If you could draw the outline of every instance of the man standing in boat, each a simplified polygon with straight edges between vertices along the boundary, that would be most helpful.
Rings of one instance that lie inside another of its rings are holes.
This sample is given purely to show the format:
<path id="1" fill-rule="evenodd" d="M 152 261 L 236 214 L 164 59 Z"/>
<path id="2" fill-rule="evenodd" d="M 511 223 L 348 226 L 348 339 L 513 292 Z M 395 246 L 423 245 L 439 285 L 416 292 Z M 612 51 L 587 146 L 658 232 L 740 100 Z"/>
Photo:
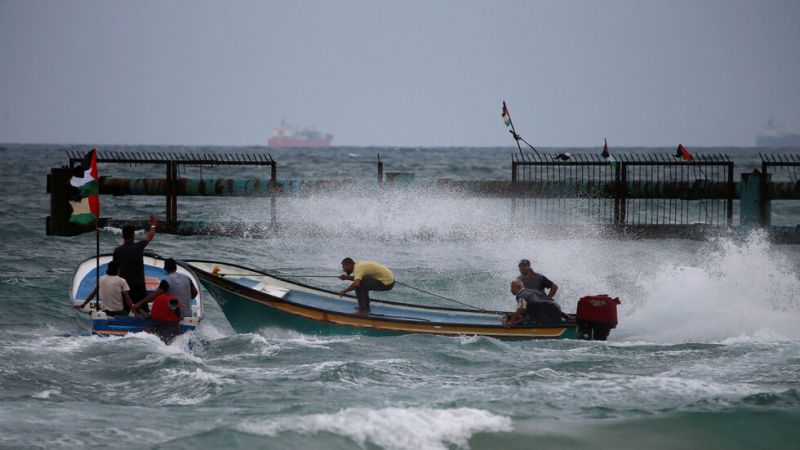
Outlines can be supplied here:
<path id="1" fill-rule="evenodd" d="M 120 276 L 127 281 L 130 289 L 129 293 L 132 301 L 136 303 L 142 300 L 147 294 L 146 289 L 143 256 L 144 249 L 155 236 L 157 220 L 155 214 L 150 214 L 150 226 L 143 240 L 134 243 L 135 229 L 132 225 L 127 225 L 123 227 L 122 232 L 124 242 L 114 250 L 113 259 L 119 266 L 120 270 Z M 148 311 L 146 303 L 142 310 Z M 125 304 L 126 310 L 129 308 Z"/>
<path id="2" fill-rule="evenodd" d="M 558 285 L 554 283 L 544 275 L 537 273 L 535 273 L 531 267 L 530 261 L 526 259 L 522 259 L 518 264 L 519 270 L 521 275 L 516 278 L 523 283 L 525 289 L 529 289 L 534 291 L 538 291 L 544 293 L 544 289 L 549 289 L 546 295 L 552 299 L 555 295 L 558 289 Z"/>
<path id="3" fill-rule="evenodd" d="M 352 282 L 349 286 L 339 292 L 339 295 L 342 296 L 355 289 L 358 302 L 358 308 L 359 313 L 367 313 L 370 309 L 369 291 L 388 291 L 394 288 L 395 282 L 395 278 L 392 272 L 385 266 L 376 262 L 368 261 L 360 261 L 356 262 L 349 257 L 342 260 L 341 264 L 342 268 L 345 273 L 339 276 L 339 280 L 351 280 Z"/>

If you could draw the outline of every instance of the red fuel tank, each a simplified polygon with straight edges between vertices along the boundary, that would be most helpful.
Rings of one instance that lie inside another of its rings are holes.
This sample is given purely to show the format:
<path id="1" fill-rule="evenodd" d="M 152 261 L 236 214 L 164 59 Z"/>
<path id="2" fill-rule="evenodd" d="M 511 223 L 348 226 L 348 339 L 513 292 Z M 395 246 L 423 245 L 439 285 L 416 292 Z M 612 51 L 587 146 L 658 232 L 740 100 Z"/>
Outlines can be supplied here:
<path id="1" fill-rule="evenodd" d="M 622 302 L 617 298 L 612 298 L 605 294 L 599 295 L 581 297 L 578 303 L 577 308 L 576 317 L 578 321 L 588 321 L 601 323 L 611 325 L 612 328 L 617 325 L 617 306 Z"/>

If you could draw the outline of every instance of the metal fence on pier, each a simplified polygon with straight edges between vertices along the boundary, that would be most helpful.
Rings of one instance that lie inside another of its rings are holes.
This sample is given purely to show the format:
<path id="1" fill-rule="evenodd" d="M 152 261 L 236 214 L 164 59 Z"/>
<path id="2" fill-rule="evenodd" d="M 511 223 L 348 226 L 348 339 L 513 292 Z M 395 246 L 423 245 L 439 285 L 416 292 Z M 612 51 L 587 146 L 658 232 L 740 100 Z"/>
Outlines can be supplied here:
<path id="1" fill-rule="evenodd" d="M 512 154 L 512 181 L 518 193 L 515 203 L 515 216 L 542 223 L 632 225 L 731 224 L 735 194 L 733 163 L 726 155 L 718 154 L 695 155 L 690 161 L 677 160 L 670 155 L 656 154 L 616 154 L 607 159 L 593 154 L 555 154 L 540 152 Z"/>

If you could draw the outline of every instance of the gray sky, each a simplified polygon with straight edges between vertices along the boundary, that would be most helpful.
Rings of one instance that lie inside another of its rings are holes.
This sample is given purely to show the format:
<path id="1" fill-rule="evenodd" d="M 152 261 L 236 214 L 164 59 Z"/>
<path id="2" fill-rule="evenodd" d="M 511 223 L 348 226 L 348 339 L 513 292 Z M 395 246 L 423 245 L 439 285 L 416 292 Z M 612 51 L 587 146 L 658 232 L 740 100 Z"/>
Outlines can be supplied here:
<path id="1" fill-rule="evenodd" d="M 0 1 L 0 142 L 225 145 L 262 145 L 282 119 L 335 134 L 333 145 L 474 146 L 513 145 L 500 119 L 501 101 L 506 99 L 519 132 L 534 146 L 601 146 L 605 136 L 611 146 L 658 145 L 753 145 L 755 132 L 771 117 L 790 130 L 800 131 L 800 1 L 352 1 L 52 1 Z"/>

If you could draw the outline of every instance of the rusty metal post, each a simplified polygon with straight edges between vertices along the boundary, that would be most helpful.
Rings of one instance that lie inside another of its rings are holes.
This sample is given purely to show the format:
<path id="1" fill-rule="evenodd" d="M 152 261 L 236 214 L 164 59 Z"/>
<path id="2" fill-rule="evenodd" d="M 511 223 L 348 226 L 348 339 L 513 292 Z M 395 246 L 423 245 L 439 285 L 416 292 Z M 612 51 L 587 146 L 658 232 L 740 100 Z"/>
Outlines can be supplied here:
<path id="1" fill-rule="evenodd" d="M 627 204 L 627 164 L 623 163 L 617 165 L 619 166 L 618 173 L 619 173 L 617 190 L 618 196 L 618 204 L 614 207 L 619 209 L 618 225 L 624 226 L 626 222 Z"/>
<path id="2" fill-rule="evenodd" d="M 727 179 L 728 184 L 726 206 L 726 218 L 728 227 L 733 225 L 733 202 L 735 194 L 734 169 L 734 163 L 729 161 L 727 164 Z"/>
<path id="3" fill-rule="evenodd" d="M 380 154 L 378 154 L 377 171 L 377 179 L 379 187 L 381 188 L 383 187 L 384 179 L 384 167 L 383 163 L 380 158 Z"/>
<path id="4" fill-rule="evenodd" d="M 769 203 L 769 189 L 768 182 L 771 178 L 768 174 L 768 163 L 762 160 L 762 174 L 760 178 L 759 195 L 759 224 L 763 227 L 771 223 L 771 211 L 768 207 Z"/>
<path id="5" fill-rule="evenodd" d="M 276 194 L 277 186 L 277 170 L 276 163 L 273 159 L 270 165 L 270 222 L 273 227 L 277 225 L 277 192 Z"/>
<path id="6" fill-rule="evenodd" d="M 517 184 L 517 171 L 519 166 L 516 160 L 515 155 L 512 154 L 512 166 L 511 201 L 511 216 L 512 224 L 517 225 L 518 204 L 517 195 L 518 197 Z"/>
<path id="7" fill-rule="evenodd" d="M 172 216 L 170 218 L 171 226 L 170 224 L 171 229 L 176 226 L 178 220 L 177 215 L 177 202 L 178 194 L 177 196 L 178 174 L 178 163 L 174 163 L 172 166 L 172 181 L 170 185 L 171 207 Z"/>
<path id="8" fill-rule="evenodd" d="M 166 173 L 167 193 L 165 197 L 166 203 L 165 222 L 169 230 L 173 224 L 172 220 L 173 214 L 173 194 L 174 190 L 173 188 L 174 184 L 173 175 L 173 169 L 174 163 L 171 161 L 167 161 L 165 165 L 166 167 Z"/>
<path id="9" fill-rule="evenodd" d="M 511 172 L 512 177 L 511 178 L 512 184 L 515 184 L 517 181 L 517 175 L 518 165 L 517 161 L 512 161 L 512 174 Z"/>
<path id="10" fill-rule="evenodd" d="M 615 185 L 614 194 L 614 213 L 613 213 L 615 225 L 621 225 L 620 221 L 621 207 L 621 191 L 622 187 L 621 170 L 621 165 L 625 163 L 619 162 L 613 165 L 614 171 L 614 181 Z"/>

